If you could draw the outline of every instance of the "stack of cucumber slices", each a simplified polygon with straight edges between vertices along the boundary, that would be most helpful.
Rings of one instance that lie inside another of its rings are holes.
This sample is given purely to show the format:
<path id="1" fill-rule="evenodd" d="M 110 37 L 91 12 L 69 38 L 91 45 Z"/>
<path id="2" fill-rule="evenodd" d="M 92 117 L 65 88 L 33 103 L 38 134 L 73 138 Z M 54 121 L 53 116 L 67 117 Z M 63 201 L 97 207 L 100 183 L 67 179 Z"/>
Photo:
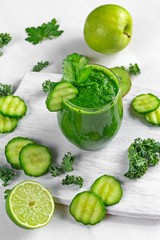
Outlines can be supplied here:
<path id="1" fill-rule="evenodd" d="M 70 205 L 70 212 L 77 222 L 80 222 L 86 225 L 94 225 L 98 223 L 104 218 L 106 211 L 105 206 L 107 206 L 112 205 L 117 203 L 121 200 L 123 193 L 121 186 L 118 180 L 111 176 L 105 175 L 104 175 L 96 179 L 96 180 L 91 187 L 90 191 L 85 191 L 80 193 L 75 196 Z"/>
<path id="2" fill-rule="evenodd" d="M 158 97 L 150 93 L 146 94 L 142 94 L 135 97 L 132 102 L 132 106 L 135 111 L 141 114 L 144 114 L 145 117 L 148 122 L 154 125 L 160 126 L 160 101 Z"/>
<path id="3" fill-rule="evenodd" d="M 24 101 L 18 97 L 16 96 L 9 95 L 7 96 L 0 97 L 0 133 L 6 133 L 14 131 L 15 128 L 17 127 L 18 121 L 21 118 L 26 114 L 27 108 L 27 107 Z"/>
<path id="4" fill-rule="evenodd" d="M 26 138 L 20 137 L 16 137 L 9 141 L 5 148 L 5 153 L 7 160 L 11 165 L 14 168 L 19 169 L 23 169 L 26 175 L 38 177 L 46 173 L 51 163 L 51 154 L 48 148 L 42 145 L 35 144 L 33 140 Z"/>

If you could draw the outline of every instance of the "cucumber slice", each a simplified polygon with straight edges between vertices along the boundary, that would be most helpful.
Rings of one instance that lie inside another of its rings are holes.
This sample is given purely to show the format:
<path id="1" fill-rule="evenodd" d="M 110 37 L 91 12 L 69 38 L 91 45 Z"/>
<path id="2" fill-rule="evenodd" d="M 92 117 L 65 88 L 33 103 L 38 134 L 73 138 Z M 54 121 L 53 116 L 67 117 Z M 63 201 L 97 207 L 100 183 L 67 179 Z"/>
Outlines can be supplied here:
<path id="1" fill-rule="evenodd" d="M 122 97 L 126 95 L 129 91 L 131 87 L 131 80 L 129 74 L 124 70 L 118 67 L 115 67 L 110 69 L 115 73 L 118 78 L 120 82 Z"/>
<path id="2" fill-rule="evenodd" d="M 101 197 L 105 205 L 112 205 L 118 203 L 122 197 L 123 193 L 120 183 L 114 177 L 106 175 L 104 175 L 95 180 L 95 181 L 91 187 L 91 191 L 98 195 L 100 197 Z"/>
<path id="3" fill-rule="evenodd" d="M 21 166 L 24 171 L 26 175 L 38 177 L 36 176 L 40 176 L 47 172 L 48 169 L 51 163 L 51 154 L 48 149 L 47 147 L 41 145 L 33 144 L 29 144 L 21 149 L 19 158 Z"/>
<path id="4" fill-rule="evenodd" d="M 15 118 L 19 118 L 23 117 L 26 113 L 27 109 L 27 107 L 24 101 L 18 97 L 17 96 L 7 95 L 9 96 L 4 96 L 0 98 L 0 113 L 4 116 L 12 118 L 12 117 Z"/>
<path id="5" fill-rule="evenodd" d="M 71 202 L 69 210 L 71 215 L 74 217 L 77 222 L 80 222 L 86 225 L 93 225 L 98 223 L 104 218 L 105 214 L 105 206 L 101 198 L 100 198 L 95 194 L 89 191 L 85 191 L 76 195 Z"/>
<path id="6" fill-rule="evenodd" d="M 146 114 L 145 115 L 146 120 L 150 123 L 154 125 L 160 126 L 160 105 L 156 110 Z"/>
<path id="7" fill-rule="evenodd" d="M 58 111 L 62 109 L 63 97 L 67 98 L 65 99 L 70 99 L 75 98 L 78 93 L 77 87 L 76 89 L 71 83 L 67 82 L 58 82 L 58 83 L 54 85 L 51 89 L 50 93 L 49 93 L 46 101 L 46 105 L 49 111 L 54 112 L 54 111 Z"/>
<path id="8" fill-rule="evenodd" d="M 21 167 L 19 159 L 19 154 L 22 148 L 28 144 L 34 143 L 34 141 L 30 139 L 21 137 L 17 137 L 15 138 L 14 138 L 8 142 L 8 143 L 5 147 L 5 154 L 8 162 L 11 164 L 12 168 L 20 169 Z"/>
<path id="9" fill-rule="evenodd" d="M 14 131 L 14 130 L 17 126 L 18 120 L 16 118 L 12 118 L 6 117 L 0 114 L 0 133 L 8 133 Z"/>
<path id="10" fill-rule="evenodd" d="M 147 113 L 151 112 L 155 110 L 159 107 L 160 103 L 159 98 L 154 95 L 150 93 L 146 94 L 142 94 L 135 97 L 132 102 L 132 106 L 135 111 L 139 113 Z"/>

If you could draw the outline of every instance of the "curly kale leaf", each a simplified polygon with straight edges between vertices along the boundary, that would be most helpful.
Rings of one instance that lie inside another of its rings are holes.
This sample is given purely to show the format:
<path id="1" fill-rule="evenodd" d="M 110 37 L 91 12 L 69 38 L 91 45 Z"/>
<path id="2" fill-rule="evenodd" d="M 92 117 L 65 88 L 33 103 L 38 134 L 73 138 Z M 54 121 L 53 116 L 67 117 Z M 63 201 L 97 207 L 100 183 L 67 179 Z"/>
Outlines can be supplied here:
<path id="1" fill-rule="evenodd" d="M 11 40 L 12 39 L 9 33 L 0 33 L 0 47 L 1 49 L 4 45 L 8 45 L 8 44 Z"/>
<path id="2" fill-rule="evenodd" d="M 41 62 L 39 62 L 33 67 L 32 71 L 35 72 L 40 72 L 41 70 L 49 65 L 49 62 L 47 61 L 43 62 L 42 60 Z"/>
<path id="3" fill-rule="evenodd" d="M 46 39 L 52 39 L 53 37 L 57 37 L 61 35 L 63 32 L 62 30 L 58 30 L 59 26 L 59 25 L 56 24 L 57 22 L 55 18 L 53 18 L 50 22 L 46 23 L 44 23 L 40 26 L 36 27 L 32 27 L 28 28 L 25 29 L 28 35 L 28 36 L 25 40 L 30 42 L 35 45 L 42 41 Z"/>
<path id="4" fill-rule="evenodd" d="M 14 173 L 15 172 L 11 169 L 3 167 L 0 166 L 0 178 L 3 182 L 2 186 L 6 187 L 7 186 L 9 181 L 13 179 Z"/>
<path id="5" fill-rule="evenodd" d="M 124 67 L 126 66 L 121 66 L 120 68 L 125 71 L 127 71 L 129 75 L 138 75 L 142 72 L 141 71 L 137 63 L 136 62 L 133 66 L 130 62 L 129 67 L 129 68 Z"/>
<path id="6" fill-rule="evenodd" d="M 129 148 L 128 147 L 129 168 L 128 172 L 123 175 L 130 179 L 140 178 L 140 177 L 144 175 L 150 166 L 154 166 L 159 163 L 160 157 L 160 142 L 156 142 L 154 139 L 150 139 L 150 138 L 142 140 L 141 138 L 136 138 Z"/>
<path id="7" fill-rule="evenodd" d="M 0 84 L 0 97 L 10 95 L 14 94 L 12 92 L 11 85 L 5 85 L 1 83 Z"/>
<path id="8" fill-rule="evenodd" d="M 65 175 L 67 176 L 63 179 L 62 180 L 62 185 L 66 185 L 75 184 L 79 186 L 81 188 L 82 188 L 84 181 L 82 177 L 78 176 L 78 177 L 73 175 L 69 176 L 70 175 Z"/>
<path id="9" fill-rule="evenodd" d="M 51 89 L 56 83 L 54 82 L 49 81 L 51 80 L 46 80 L 46 81 L 42 83 L 42 88 L 44 93 L 49 93 Z"/>
<path id="10" fill-rule="evenodd" d="M 69 153 L 65 154 L 62 160 L 61 168 L 62 168 L 64 172 L 70 172 L 74 170 L 73 167 L 73 165 L 75 161 L 75 156 L 73 156 L 72 157 L 71 152 L 67 152 Z"/>
<path id="11" fill-rule="evenodd" d="M 56 176 L 57 176 L 61 175 L 62 171 L 61 168 L 52 163 L 49 168 L 49 173 L 50 171 L 51 175 L 55 177 Z"/>

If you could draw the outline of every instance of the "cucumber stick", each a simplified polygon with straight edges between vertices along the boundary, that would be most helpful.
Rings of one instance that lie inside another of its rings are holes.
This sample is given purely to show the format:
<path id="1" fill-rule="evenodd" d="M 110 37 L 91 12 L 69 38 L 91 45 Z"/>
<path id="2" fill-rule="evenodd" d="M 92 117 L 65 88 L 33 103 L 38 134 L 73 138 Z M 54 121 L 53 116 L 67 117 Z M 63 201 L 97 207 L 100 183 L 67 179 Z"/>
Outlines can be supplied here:
<path id="1" fill-rule="evenodd" d="M 51 163 L 51 154 L 47 147 L 46 147 L 42 145 L 33 144 L 29 144 L 25 146 L 24 146 L 20 152 L 19 158 L 20 162 L 20 164 L 26 175 L 35 176 L 35 177 L 40 176 L 47 172 L 48 169 Z"/>
<path id="2" fill-rule="evenodd" d="M 17 126 L 18 121 L 17 118 L 12 118 L 6 117 L 1 114 L 0 115 L 0 133 L 8 133 L 14 131 L 14 130 Z"/>
<path id="3" fill-rule="evenodd" d="M 101 198 L 99 197 L 95 194 L 89 191 L 85 191 L 76 195 L 72 201 L 70 205 L 70 206 L 69 210 L 71 214 L 75 219 L 77 222 L 81 222 L 86 225 L 93 225 L 98 223 L 104 218 L 105 214 L 105 206 Z"/>
<path id="4" fill-rule="evenodd" d="M 123 193 L 120 183 L 119 184 L 118 180 L 111 176 L 107 175 L 104 175 L 95 180 L 95 181 L 91 187 L 91 191 L 98 195 L 100 197 L 101 197 L 105 205 L 112 205 L 118 203 L 122 197 Z"/>
<path id="5" fill-rule="evenodd" d="M 34 143 L 34 141 L 30 139 L 21 137 L 16 137 L 9 141 L 5 148 L 5 153 L 7 160 L 11 165 L 13 168 L 20 169 L 21 167 L 19 159 L 19 154 L 22 148 L 28 144 Z"/>
<path id="6" fill-rule="evenodd" d="M 49 111 L 53 111 L 52 112 L 61 110 L 62 108 L 63 100 L 64 96 L 66 99 L 70 99 L 74 98 L 78 94 L 78 90 L 72 84 L 68 82 L 58 82 L 52 87 L 49 93 L 46 101 L 46 105 Z"/>
<path id="7" fill-rule="evenodd" d="M 146 94 L 142 94 L 135 97 L 132 102 L 132 106 L 135 111 L 139 113 L 147 113 L 151 112 L 155 110 L 159 107 L 160 103 L 160 100 L 154 95 L 150 93 Z"/>
<path id="8" fill-rule="evenodd" d="M 26 113 L 27 109 L 27 107 L 24 101 L 18 97 L 17 96 L 9 95 L 7 96 L 0 97 L 0 112 L 3 116 L 13 118 L 19 118 L 23 117 Z"/>

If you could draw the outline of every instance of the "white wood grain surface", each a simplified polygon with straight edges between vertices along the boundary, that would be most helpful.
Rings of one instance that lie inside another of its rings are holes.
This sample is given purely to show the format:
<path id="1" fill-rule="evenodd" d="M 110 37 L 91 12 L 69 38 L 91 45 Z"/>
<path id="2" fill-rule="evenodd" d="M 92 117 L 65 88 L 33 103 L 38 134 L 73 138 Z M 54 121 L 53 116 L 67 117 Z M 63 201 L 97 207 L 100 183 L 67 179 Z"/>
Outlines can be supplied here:
<path id="1" fill-rule="evenodd" d="M 97 63 L 111 67 L 117 65 L 129 65 L 130 62 L 139 64 L 142 71 L 141 75 L 133 78 L 133 84 L 143 87 L 143 86 L 158 90 L 160 87 L 159 79 L 160 71 L 159 65 L 160 55 L 160 47 L 159 43 L 160 33 L 159 23 L 160 17 L 160 2 L 156 0 L 141 1 L 137 0 L 117 0 L 113 1 L 95 0 L 81 0 L 76 1 L 72 0 L 15 0 L 8 0 L 4 1 L 0 0 L 0 32 L 10 32 L 13 38 L 9 46 L 4 48 L 4 56 L 0 58 L 0 82 L 12 84 L 15 90 L 25 74 L 31 70 L 34 64 L 42 60 L 49 60 L 52 64 L 43 72 L 61 73 L 61 61 L 68 53 L 77 52 L 88 55 L 93 63 Z M 160 235 L 159 220 L 148 220 L 107 216 L 103 222 L 93 227 L 85 227 L 73 221 L 68 212 L 68 208 L 56 205 L 55 215 L 50 224 L 44 228 L 33 231 L 26 231 L 18 228 L 7 218 L 4 206 L 4 201 L 0 201 L 0 240 L 38 239 L 40 240 L 46 238 L 50 240 L 54 238 L 62 239 L 95 239 L 93 240 L 106 239 L 112 240 L 121 239 L 159 239 Z M 133 18 L 133 36 L 131 42 L 126 49 L 117 54 L 108 56 L 102 55 L 95 52 L 88 48 L 83 38 L 83 27 L 85 19 L 89 12 L 98 6 L 107 3 L 111 3 L 118 4 L 126 8 L 131 14 Z M 24 30 L 26 27 L 39 25 L 43 22 L 50 21 L 53 17 L 57 18 L 59 24 L 64 31 L 63 35 L 58 39 L 41 43 L 40 45 L 34 46 L 24 40 L 26 34 Z M 156 189 L 158 195 L 160 190 Z M 148 186 L 150 188 L 150 182 Z"/>

